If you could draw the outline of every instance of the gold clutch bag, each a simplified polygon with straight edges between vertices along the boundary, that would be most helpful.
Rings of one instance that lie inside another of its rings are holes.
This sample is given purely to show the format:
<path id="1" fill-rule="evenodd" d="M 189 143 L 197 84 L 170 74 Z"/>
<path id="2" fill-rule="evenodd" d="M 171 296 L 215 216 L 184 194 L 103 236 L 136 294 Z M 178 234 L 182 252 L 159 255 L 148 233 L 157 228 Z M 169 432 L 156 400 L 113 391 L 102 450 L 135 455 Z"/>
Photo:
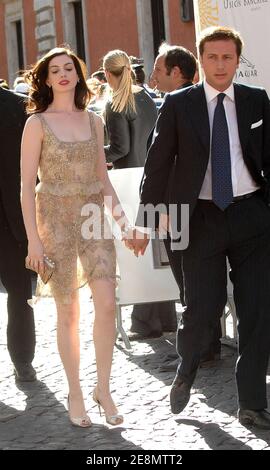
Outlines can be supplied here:
<path id="1" fill-rule="evenodd" d="M 43 273 L 39 273 L 29 265 L 28 258 L 25 259 L 25 267 L 34 271 L 38 273 L 43 283 L 45 284 L 49 281 L 52 276 L 55 269 L 55 263 L 45 255 L 44 256 L 44 271 Z"/>

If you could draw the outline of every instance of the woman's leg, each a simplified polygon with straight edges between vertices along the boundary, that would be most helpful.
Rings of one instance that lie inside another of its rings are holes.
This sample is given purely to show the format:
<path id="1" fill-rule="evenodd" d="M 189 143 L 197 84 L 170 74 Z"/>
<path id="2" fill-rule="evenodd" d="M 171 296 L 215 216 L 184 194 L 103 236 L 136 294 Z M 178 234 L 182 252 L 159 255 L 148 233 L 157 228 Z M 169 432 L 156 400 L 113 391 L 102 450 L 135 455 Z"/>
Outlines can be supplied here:
<path id="1" fill-rule="evenodd" d="M 86 415 L 83 397 L 79 377 L 80 355 L 79 324 L 79 319 L 80 313 L 78 295 L 76 296 L 71 304 L 64 304 L 56 303 L 58 319 L 57 324 L 57 340 L 59 353 L 64 367 L 67 378 L 69 389 L 69 411 L 71 417 L 82 417 Z"/>
<path id="2" fill-rule="evenodd" d="M 93 334 L 96 358 L 97 370 L 97 386 L 96 388 L 97 396 L 107 416 L 117 415 L 117 409 L 112 399 L 110 392 L 110 385 L 109 385 L 112 361 L 113 351 L 115 340 L 116 329 L 115 324 L 115 285 L 112 281 L 104 279 L 91 281 L 90 286 L 93 296 L 95 315 Z"/>

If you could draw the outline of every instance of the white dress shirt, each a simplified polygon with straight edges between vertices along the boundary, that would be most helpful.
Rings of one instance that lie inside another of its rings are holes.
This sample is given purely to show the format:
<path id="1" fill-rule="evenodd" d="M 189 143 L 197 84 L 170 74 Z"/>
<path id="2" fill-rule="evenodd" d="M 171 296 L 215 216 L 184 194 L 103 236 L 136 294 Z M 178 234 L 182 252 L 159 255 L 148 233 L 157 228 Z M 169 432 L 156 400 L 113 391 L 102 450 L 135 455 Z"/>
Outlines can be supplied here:
<path id="1" fill-rule="evenodd" d="M 223 93 L 226 95 L 223 102 L 228 126 L 230 147 L 231 169 L 233 192 L 234 197 L 250 193 L 255 191 L 260 188 L 255 182 L 250 174 L 244 161 L 239 137 L 235 103 L 234 88 L 232 83 Z M 220 92 L 204 81 L 204 88 L 207 102 L 210 130 L 210 144 L 212 139 L 212 132 L 214 113 L 217 102 L 217 96 Z M 210 156 L 203 184 L 199 195 L 199 199 L 203 199 L 212 200 L 212 178 L 211 155 L 211 143 L 210 146 Z"/>

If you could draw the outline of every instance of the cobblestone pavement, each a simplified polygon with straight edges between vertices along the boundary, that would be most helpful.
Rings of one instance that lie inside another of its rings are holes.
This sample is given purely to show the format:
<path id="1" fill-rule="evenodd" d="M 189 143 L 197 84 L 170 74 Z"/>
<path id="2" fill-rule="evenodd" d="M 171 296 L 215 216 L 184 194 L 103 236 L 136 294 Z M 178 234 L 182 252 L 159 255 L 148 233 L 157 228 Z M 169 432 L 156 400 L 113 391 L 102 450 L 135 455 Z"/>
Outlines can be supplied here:
<path id="1" fill-rule="evenodd" d="M 90 396 L 96 381 L 92 335 L 92 303 L 86 298 L 82 303 L 81 330 L 81 379 L 87 407 L 94 425 L 88 429 L 82 429 L 71 426 L 65 404 L 67 393 L 67 387 L 56 347 L 55 311 L 53 302 L 49 300 L 40 302 L 35 311 L 37 339 L 36 355 L 33 364 L 37 371 L 38 381 L 24 386 L 15 384 L 12 365 L 6 349 L 6 294 L 0 293 L 1 322 L 0 345 L 0 449 L 66 449 L 99 450 L 103 449 L 132 450 L 140 449 L 151 450 L 220 449 L 233 450 L 270 449 L 270 432 L 248 429 L 240 425 L 235 417 L 237 407 L 234 378 L 235 350 L 223 345 L 222 358 L 217 367 L 199 370 L 189 404 L 180 415 L 171 415 L 169 405 L 168 394 L 174 376 L 173 372 L 160 372 L 159 367 L 167 354 L 175 350 L 175 334 L 168 334 L 158 339 L 152 339 L 145 342 L 133 342 L 131 351 L 126 350 L 122 342 L 118 341 L 115 348 L 112 375 L 112 390 L 113 396 L 125 418 L 124 424 L 114 427 L 106 424 L 104 418 L 99 416 L 97 407 Z M 126 308 L 123 314 L 125 327 L 128 328 L 130 319 L 130 308 Z M 268 375 L 268 394 L 270 399 L 270 379 Z"/>

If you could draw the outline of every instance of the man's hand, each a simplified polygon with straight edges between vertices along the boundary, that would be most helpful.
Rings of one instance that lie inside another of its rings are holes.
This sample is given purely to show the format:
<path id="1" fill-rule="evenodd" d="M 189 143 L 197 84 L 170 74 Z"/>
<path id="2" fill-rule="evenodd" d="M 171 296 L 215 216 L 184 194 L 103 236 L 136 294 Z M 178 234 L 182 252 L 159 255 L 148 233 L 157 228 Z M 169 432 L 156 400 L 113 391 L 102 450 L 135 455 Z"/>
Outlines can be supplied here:
<path id="1" fill-rule="evenodd" d="M 140 231 L 136 229 L 133 229 L 128 235 L 128 236 L 123 239 L 124 241 L 126 246 L 133 251 L 135 255 L 137 258 L 139 254 L 144 255 L 146 249 L 149 242 L 149 235 Z"/>
<path id="2" fill-rule="evenodd" d="M 163 214 L 160 214 L 158 232 L 161 237 L 163 237 L 161 236 L 167 237 L 167 233 L 170 232 L 171 227 L 170 224 L 170 219 L 169 215 L 165 214 L 161 213 Z"/>
<path id="3" fill-rule="evenodd" d="M 141 232 L 137 230 L 135 230 L 135 236 L 132 241 L 133 246 L 133 250 L 136 257 L 138 257 L 139 254 L 144 255 L 145 252 L 148 244 L 149 242 L 149 235 L 146 233 Z"/>

